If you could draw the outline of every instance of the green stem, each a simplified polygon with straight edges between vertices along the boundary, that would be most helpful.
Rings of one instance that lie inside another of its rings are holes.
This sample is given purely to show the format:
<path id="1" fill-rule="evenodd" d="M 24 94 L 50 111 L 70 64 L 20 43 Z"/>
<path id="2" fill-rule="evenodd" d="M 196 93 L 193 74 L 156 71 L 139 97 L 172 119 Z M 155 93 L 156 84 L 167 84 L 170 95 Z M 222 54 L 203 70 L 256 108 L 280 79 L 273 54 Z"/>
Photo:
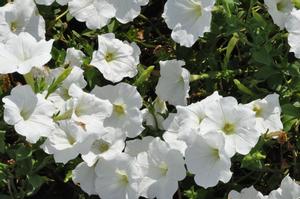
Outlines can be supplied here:
<path id="1" fill-rule="evenodd" d="M 57 21 L 67 14 L 68 13 L 68 9 L 65 11 L 60 15 L 55 18 L 55 21 Z"/>

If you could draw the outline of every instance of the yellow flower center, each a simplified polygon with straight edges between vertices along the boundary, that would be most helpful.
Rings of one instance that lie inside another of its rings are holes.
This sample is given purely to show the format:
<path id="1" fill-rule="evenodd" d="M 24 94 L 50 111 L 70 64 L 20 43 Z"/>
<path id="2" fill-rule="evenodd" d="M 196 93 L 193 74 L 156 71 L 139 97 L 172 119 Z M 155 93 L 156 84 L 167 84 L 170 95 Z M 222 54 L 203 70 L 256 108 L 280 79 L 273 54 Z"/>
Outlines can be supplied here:
<path id="1" fill-rule="evenodd" d="M 108 62 L 111 62 L 114 58 L 114 54 L 110 52 L 107 52 L 105 56 L 105 60 Z"/>
<path id="2" fill-rule="evenodd" d="M 219 150 L 217 149 L 212 149 L 212 153 L 211 151 L 213 157 L 217 159 L 220 159 Z"/>
<path id="3" fill-rule="evenodd" d="M 101 142 L 98 149 L 99 149 L 100 153 L 103 153 L 109 150 L 110 146 L 109 144 L 105 142 Z"/>
<path id="4" fill-rule="evenodd" d="M 226 122 L 224 125 L 222 131 L 223 129 L 223 131 L 226 135 L 230 135 L 235 133 L 235 125 L 231 123 Z"/>
<path id="5" fill-rule="evenodd" d="M 261 117 L 262 113 L 262 111 L 263 111 L 261 107 L 255 104 L 252 110 L 256 113 L 256 117 Z"/>
<path id="6" fill-rule="evenodd" d="M 11 21 L 10 28 L 12 32 L 16 32 L 17 30 L 17 22 L 12 22 Z"/>
<path id="7" fill-rule="evenodd" d="M 127 185 L 129 182 L 128 176 L 126 172 L 127 171 L 117 169 L 116 172 L 117 175 L 119 179 L 119 182 L 123 185 Z"/>
<path id="8" fill-rule="evenodd" d="M 162 176 L 166 176 L 168 171 L 168 165 L 164 162 L 162 162 L 159 166 L 160 171 Z"/>
<path id="9" fill-rule="evenodd" d="M 202 15 L 202 8 L 200 4 L 196 4 L 194 7 L 194 11 L 196 15 L 196 16 L 201 17 Z"/>
<path id="10" fill-rule="evenodd" d="M 67 139 L 70 145 L 74 145 L 76 141 L 76 139 L 72 136 L 67 134 Z"/>
<path id="11" fill-rule="evenodd" d="M 119 116 L 121 116 L 125 114 L 125 109 L 124 105 L 120 104 L 114 104 L 113 107 L 114 112 Z"/>

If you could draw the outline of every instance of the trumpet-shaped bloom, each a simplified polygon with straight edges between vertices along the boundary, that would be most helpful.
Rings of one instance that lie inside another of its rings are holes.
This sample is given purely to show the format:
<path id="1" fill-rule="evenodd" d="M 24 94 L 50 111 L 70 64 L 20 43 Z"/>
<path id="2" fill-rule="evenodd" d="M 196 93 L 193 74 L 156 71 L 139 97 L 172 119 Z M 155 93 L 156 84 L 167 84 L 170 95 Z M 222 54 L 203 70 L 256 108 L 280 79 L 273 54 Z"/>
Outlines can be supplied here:
<path id="1" fill-rule="evenodd" d="M 109 100 L 112 105 L 113 103 L 113 112 L 111 116 L 104 120 L 104 126 L 107 127 L 119 128 L 125 133 L 127 137 L 131 137 L 131 138 L 135 137 L 141 133 L 144 128 L 142 125 L 142 112 L 139 110 L 142 106 L 142 98 L 135 87 L 130 85 L 126 83 L 120 83 L 114 86 L 109 85 L 102 87 L 98 87 L 96 86 L 92 92 L 98 97 L 105 100 Z"/>
<path id="2" fill-rule="evenodd" d="M 30 0 L 16 0 L 12 3 L 9 3 L 4 6 L 0 8 L 0 42 L 4 42 L 14 35 L 18 35 L 22 32 L 27 32 L 29 33 L 38 40 L 45 39 L 45 22 L 42 16 L 39 14 L 34 1 Z"/>
<path id="3" fill-rule="evenodd" d="M 116 39 L 114 33 L 107 33 L 109 34 L 99 35 L 98 38 L 98 51 L 94 51 L 92 60 L 90 64 L 94 66 L 103 74 L 104 78 L 112 82 L 120 82 L 123 78 L 128 77 L 133 78 L 137 73 L 137 66 L 139 62 L 140 49 L 135 43 L 129 44 Z"/>
<path id="4" fill-rule="evenodd" d="M 219 181 L 226 183 L 231 179 L 232 173 L 230 170 L 231 165 L 231 161 L 229 156 L 225 153 L 224 148 L 224 139 L 223 135 L 216 132 L 210 132 L 203 136 L 199 135 L 192 136 L 194 141 L 191 145 L 188 145 L 185 156 L 186 164 L 189 172 L 190 172 L 196 175 L 194 177 L 196 184 L 205 188 L 212 187 L 216 186 Z"/>
<path id="5" fill-rule="evenodd" d="M 168 0 L 165 5 L 164 12 L 162 16 L 165 20 L 169 28 L 173 30 L 171 36 L 173 40 L 183 46 L 190 47 L 197 41 L 199 37 L 202 37 L 205 32 L 210 32 L 210 27 L 212 16 L 211 12 L 213 7 L 215 3 L 215 0 L 209 0 L 211 1 L 203 0 Z"/>
<path id="6" fill-rule="evenodd" d="M 267 196 L 263 196 L 263 194 L 258 191 L 252 186 L 248 188 L 244 188 L 240 193 L 236 191 L 233 190 L 229 193 L 228 198 L 229 199 L 267 199 Z"/>
<path id="7" fill-rule="evenodd" d="M 26 137 L 26 140 L 31 143 L 37 142 L 40 137 L 47 137 L 50 133 L 55 127 L 54 123 L 51 117 L 55 112 L 55 107 L 51 103 L 44 99 L 42 95 L 34 93 L 29 85 L 23 86 L 18 86 L 12 89 L 11 95 L 4 97 L 2 100 L 4 104 L 4 120 L 8 125 L 13 125 L 17 133 Z"/>
<path id="8" fill-rule="evenodd" d="M 125 146 L 124 138 L 123 133 L 119 130 L 111 128 L 107 128 L 106 131 L 108 131 L 107 133 L 102 136 L 98 136 L 94 141 L 89 150 L 88 153 L 82 154 L 82 159 L 86 162 L 88 166 L 92 166 L 93 165 L 99 160 L 106 159 L 106 160 L 112 158 L 115 154 L 120 153 L 122 152 Z"/>
<path id="9" fill-rule="evenodd" d="M 290 47 L 290 52 L 292 52 L 294 53 L 296 57 L 300 59 L 300 46 L 299 42 L 300 38 L 300 26 L 299 28 L 300 20 L 300 10 L 298 10 L 294 9 L 291 13 L 285 25 L 288 32 L 289 32 L 288 41 L 289 44 L 291 48 Z"/>
<path id="10" fill-rule="evenodd" d="M 96 191 L 102 199 L 138 199 L 139 195 L 139 183 L 141 179 L 141 174 L 140 169 L 137 165 L 135 159 L 127 154 L 123 153 L 119 153 L 113 158 L 109 160 L 104 160 L 98 163 L 95 170 L 97 175 L 95 183 L 96 187 Z"/>
<path id="11" fill-rule="evenodd" d="M 110 1 L 104 0 L 71 0 L 68 4 L 69 10 L 71 15 L 75 17 L 78 21 L 83 22 L 85 22 L 87 27 L 90 29 L 99 29 L 103 27 L 109 23 L 110 19 L 114 17 L 116 13 L 116 10 Z"/>
<path id="12" fill-rule="evenodd" d="M 224 97 L 214 102 L 207 104 L 206 109 L 206 117 L 201 123 L 200 127 L 203 134 L 215 131 L 225 136 L 225 150 L 227 154 L 231 157 L 237 152 L 244 155 L 248 154 L 252 148 L 256 145 L 261 134 L 261 133 L 257 131 L 255 127 L 256 123 L 255 112 L 249 109 L 238 104 L 236 99 L 232 97 Z"/>
<path id="13" fill-rule="evenodd" d="M 177 115 L 178 114 L 170 113 L 168 117 L 163 123 L 164 129 L 166 130 L 163 135 L 163 137 L 165 141 L 170 147 L 171 148 L 180 151 L 180 153 L 184 156 L 187 146 L 186 142 L 180 139 L 179 138 L 181 131 L 180 132 L 181 121 Z"/>
<path id="14" fill-rule="evenodd" d="M 151 136 L 146 136 L 141 139 L 137 139 L 131 140 L 126 141 L 126 144 L 125 153 L 129 154 L 131 156 L 136 157 L 139 153 L 148 151 L 149 145 L 153 140 L 155 138 Z"/>
<path id="15" fill-rule="evenodd" d="M 72 84 L 69 90 L 69 94 L 72 98 L 72 102 L 73 102 L 71 107 L 73 111 L 72 119 L 78 122 L 85 124 L 87 129 L 88 128 L 96 125 L 100 125 L 102 126 L 103 121 L 111 116 L 113 110 L 113 106 L 112 105 L 108 100 L 104 99 L 100 99 L 95 96 L 95 95 L 84 92 L 84 91 L 74 84 Z"/>
<path id="16" fill-rule="evenodd" d="M 300 185 L 295 182 L 290 176 L 287 176 L 282 180 L 281 185 L 279 189 L 272 191 L 269 195 L 268 199 L 299 199 L 300 197 Z"/>
<path id="17" fill-rule="evenodd" d="M 75 17 L 78 21 L 85 22 L 88 28 L 93 29 L 101 28 L 109 23 L 111 18 L 116 17 L 117 20 L 122 23 L 127 23 L 131 21 L 139 15 L 141 10 L 141 6 L 148 4 L 149 0 L 125 0 L 121 1 L 117 0 L 84 0 L 86 1 L 78 0 L 71 0 L 69 3 L 69 8 L 71 15 Z M 52 1 L 54 0 L 47 0 Z"/>
<path id="18" fill-rule="evenodd" d="M 122 1 L 116 0 L 109 0 L 107 1 L 111 2 L 116 10 L 116 12 L 115 16 L 118 21 L 124 24 L 129 22 L 131 21 L 139 15 L 141 10 L 141 6 L 147 5 L 149 1 L 150 0 L 126 0 Z"/>
<path id="19" fill-rule="evenodd" d="M 167 144 L 158 138 L 156 138 L 149 144 L 149 148 L 147 152 L 143 152 L 137 155 L 137 160 L 143 173 L 143 179 L 140 185 L 141 195 L 145 197 L 151 198 L 164 199 L 171 199 L 176 191 L 178 187 L 178 181 L 183 180 L 186 175 L 186 171 L 184 165 L 184 161 L 182 155 L 178 151 L 170 149 Z"/>
<path id="20" fill-rule="evenodd" d="M 18 36 L 14 36 L 9 39 L 6 43 L 0 43 L 0 73 L 5 74 L 10 73 L 17 72 L 21 74 L 25 74 L 29 72 L 34 67 L 41 67 L 48 62 L 51 58 L 51 51 L 53 40 L 48 41 L 42 40 L 38 41 L 32 36 L 28 33 L 22 32 Z"/>
<path id="21" fill-rule="evenodd" d="M 55 162 L 64 163 L 65 165 L 68 161 L 77 157 L 81 153 L 86 153 L 89 149 L 94 139 L 94 135 L 90 133 L 85 131 L 83 127 L 72 121 L 62 121 L 51 133 L 45 143 L 41 146 L 46 153 L 54 155 Z"/>
<path id="22" fill-rule="evenodd" d="M 161 100 L 168 101 L 170 104 L 175 105 L 186 105 L 187 103 L 187 99 L 185 98 L 190 97 L 188 93 L 190 88 L 189 84 L 190 72 L 181 66 L 186 65 L 184 61 L 173 60 L 169 60 L 165 61 L 160 61 L 160 77 L 158 83 L 156 87 L 156 93 Z"/>
<path id="23" fill-rule="evenodd" d="M 95 165 L 94 165 L 90 167 L 85 162 L 81 162 L 83 163 L 78 164 L 74 170 L 72 172 L 72 179 L 75 184 L 79 186 L 84 191 L 89 195 L 95 195 L 97 194 L 95 190 L 95 182 L 96 178 Z"/>
<path id="24" fill-rule="evenodd" d="M 283 125 L 280 118 L 281 110 L 281 108 L 279 102 L 279 95 L 277 94 L 272 94 L 267 96 L 263 99 L 259 99 L 252 102 L 246 105 L 248 107 L 254 111 L 256 115 L 256 130 L 262 134 L 268 132 L 272 132 L 279 131 L 283 129 Z"/>
<path id="25" fill-rule="evenodd" d="M 289 15 L 293 9 L 293 5 L 291 0 L 264 0 L 265 3 L 272 18 L 274 23 L 280 27 L 280 29 L 283 29 L 287 20 L 289 16 Z"/>
<path id="26" fill-rule="evenodd" d="M 83 62 L 83 58 L 85 57 L 85 54 L 81 51 L 74 48 L 68 48 L 66 54 L 66 56 L 64 64 L 67 65 L 81 67 L 81 66 Z"/>

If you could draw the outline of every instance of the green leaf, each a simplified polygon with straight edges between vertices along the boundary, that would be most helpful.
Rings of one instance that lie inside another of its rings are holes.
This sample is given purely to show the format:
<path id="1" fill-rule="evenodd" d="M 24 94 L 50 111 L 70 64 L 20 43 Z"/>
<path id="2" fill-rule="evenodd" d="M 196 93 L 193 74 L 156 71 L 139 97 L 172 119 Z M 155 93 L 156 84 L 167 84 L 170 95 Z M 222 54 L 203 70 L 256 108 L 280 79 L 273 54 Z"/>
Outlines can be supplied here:
<path id="1" fill-rule="evenodd" d="M 297 9 L 300 9 L 300 0 L 292 0 L 292 2 Z"/>
<path id="2" fill-rule="evenodd" d="M 156 66 L 149 66 L 148 68 L 143 71 L 142 72 L 141 74 L 134 83 L 134 85 L 138 87 L 139 86 L 143 84 L 144 82 L 148 80 L 151 74 L 155 67 Z"/>
<path id="3" fill-rule="evenodd" d="M 295 118 L 300 118 L 300 108 L 296 107 L 291 104 L 286 104 L 282 105 L 282 110 L 283 114 L 291 116 Z"/>
<path id="4" fill-rule="evenodd" d="M 16 161 L 21 161 L 25 159 L 30 158 L 32 155 L 32 151 L 31 149 L 26 147 L 22 145 L 16 150 L 15 154 L 16 158 Z"/>
<path id="5" fill-rule="evenodd" d="M 265 160 L 266 158 L 266 156 L 259 151 L 256 151 L 249 154 L 244 157 L 241 163 L 241 168 L 245 168 L 253 170 L 260 169 L 264 166 L 263 165 L 262 160 Z"/>
<path id="6" fill-rule="evenodd" d="M 240 80 L 234 79 L 234 83 L 240 91 L 246 94 L 253 96 L 255 95 L 252 91 L 239 81 Z"/>
<path id="7" fill-rule="evenodd" d="M 71 72 L 73 68 L 71 67 L 69 67 L 65 69 L 53 82 L 49 87 L 48 90 L 48 94 L 47 92 L 46 98 L 49 97 L 50 94 L 56 91 L 56 90 L 61 84 L 69 75 Z"/>
<path id="8" fill-rule="evenodd" d="M 27 175 L 28 182 L 31 184 L 32 188 L 32 190 L 27 193 L 27 195 L 31 195 L 41 187 L 47 180 L 47 178 L 42 176 L 36 175 L 38 174 L 34 174 L 32 175 Z"/>
<path id="9" fill-rule="evenodd" d="M 71 179 L 72 179 L 72 170 L 69 170 L 66 175 L 64 179 L 65 184 L 66 183 Z"/>
<path id="10" fill-rule="evenodd" d="M 239 37 L 237 33 L 234 33 L 227 46 L 226 51 L 226 55 L 224 59 L 224 63 L 225 67 L 226 67 L 230 59 L 232 52 L 239 40 Z"/>

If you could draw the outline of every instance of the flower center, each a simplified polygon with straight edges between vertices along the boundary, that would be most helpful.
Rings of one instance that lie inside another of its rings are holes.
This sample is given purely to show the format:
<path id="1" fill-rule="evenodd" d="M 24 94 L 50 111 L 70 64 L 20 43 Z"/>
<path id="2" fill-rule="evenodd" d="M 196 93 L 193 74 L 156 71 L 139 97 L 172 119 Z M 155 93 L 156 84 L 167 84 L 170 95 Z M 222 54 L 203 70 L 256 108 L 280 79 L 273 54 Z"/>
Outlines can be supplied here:
<path id="1" fill-rule="evenodd" d="M 114 54 L 110 52 L 107 52 L 105 55 L 105 59 L 107 62 L 111 62 L 114 58 Z"/>
<path id="2" fill-rule="evenodd" d="M 288 6 L 288 1 L 286 0 L 280 0 L 282 1 L 278 2 L 276 6 L 277 6 L 277 10 L 281 12 L 285 12 L 285 11 Z"/>
<path id="3" fill-rule="evenodd" d="M 121 184 L 125 186 L 129 183 L 128 175 L 127 175 L 126 171 L 117 169 L 116 172 L 117 175 L 120 183 Z"/>
<path id="4" fill-rule="evenodd" d="M 213 148 L 211 152 L 212 156 L 216 159 L 220 159 L 219 150 L 214 148 Z"/>
<path id="5" fill-rule="evenodd" d="M 11 31 L 15 33 L 17 30 L 17 22 L 13 21 L 12 23 L 11 21 L 10 27 Z"/>
<path id="6" fill-rule="evenodd" d="M 202 15 L 202 8 L 200 4 L 195 4 L 194 8 L 193 8 L 196 15 L 196 16 L 201 17 Z"/>
<path id="7" fill-rule="evenodd" d="M 230 135 L 235 133 L 235 125 L 231 123 L 226 122 L 224 125 L 222 131 L 223 129 L 223 131 L 226 135 Z"/>
<path id="8" fill-rule="evenodd" d="M 168 165 L 164 162 L 162 162 L 159 166 L 160 172 L 162 176 L 166 176 L 168 171 Z"/>
<path id="9" fill-rule="evenodd" d="M 120 104 L 114 104 L 113 107 L 114 112 L 119 116 L 121 116 L 125 114 L 125 109 L 124 105 Z"/>
<path id="10" fill-rule="evenodd" d="M 31 112 L 30 111 L 22 110 L 21 110 L 20 114 L 24 120 L 28 120 L 31 114 Z"/>
<path id="11" fill-rule="evenodd" d="M 100 153 L 103 153 L 109 150 L 110 146 L 109 143 L 108 143 L 104 141 L 102 141 L 99 145 L 98 150 L 99 148 Z"/>
<path id="12" fill-rule="evenodd" d="M 67 139 L 70 145 L 74 145 L 76 141 L 76 139 L 72 136 L 68 134 L 67 135 Z"/>
<path id="13" fill-rule="evenodd" d="M 255 104 L 252 110 L 256 113 L 256 117 L 261 117 L 263 109 L 262 111 L 262 108 L 260 106 Z"/>

